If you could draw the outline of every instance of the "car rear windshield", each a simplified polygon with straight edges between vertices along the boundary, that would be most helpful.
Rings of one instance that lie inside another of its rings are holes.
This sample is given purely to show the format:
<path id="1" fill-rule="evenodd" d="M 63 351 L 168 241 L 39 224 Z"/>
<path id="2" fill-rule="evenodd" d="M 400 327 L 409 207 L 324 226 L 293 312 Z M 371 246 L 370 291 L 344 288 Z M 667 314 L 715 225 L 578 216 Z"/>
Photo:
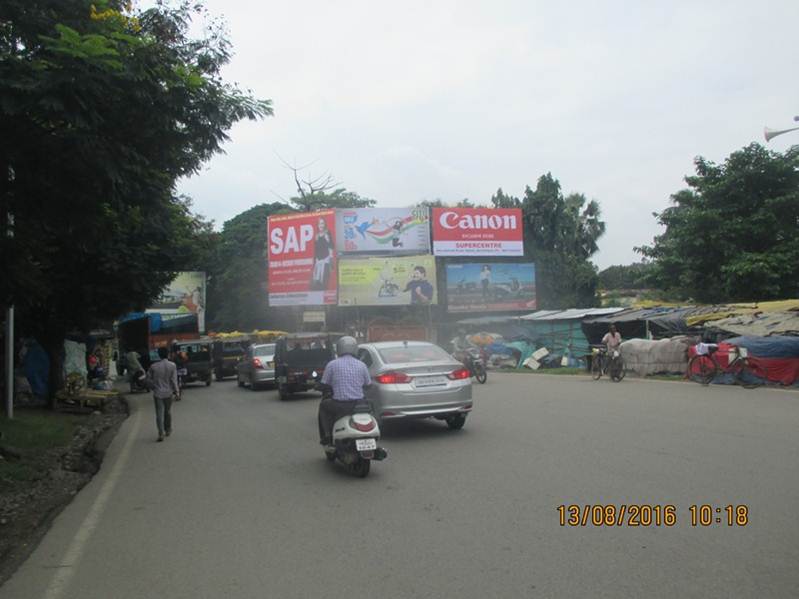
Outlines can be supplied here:
<path id="1" fill-rule="evenodd" d="M 267 356 L 274 355 L 275 351 L 275 347 L 274 343 L 269 345 L 265 345 L 254 348 L 254 356 Z"/>
<path id="2" fill-rule="evenodd" d="M 402 363 L 437 362 L 451 359 L 452 358 L 442 349 L 434 345 L 410 345 L 408 346 L 402 346 L 382 348 L 377 351 L 386 364 Z"/>

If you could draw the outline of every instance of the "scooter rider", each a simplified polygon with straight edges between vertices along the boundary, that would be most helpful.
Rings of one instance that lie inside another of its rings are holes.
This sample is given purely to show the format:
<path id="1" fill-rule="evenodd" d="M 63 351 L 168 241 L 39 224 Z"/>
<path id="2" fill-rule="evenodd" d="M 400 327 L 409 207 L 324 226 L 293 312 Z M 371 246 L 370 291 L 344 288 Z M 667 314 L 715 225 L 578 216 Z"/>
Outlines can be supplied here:
<path id="1" fill-rule="evenodd" d="M 338 357 L 326 365 L 321 381 L 323 392 L 323 398 L 319 407 L 318 418 L 320 441 L 321 445 L 330 445 L 332 441 L 332 429 L 334 424 L 338 419 L 353 413 L 357 403 L 364 399 L 364 389 L 372 384 L 367 366 L 356 357 L 358 342 L 352 336 L 344 336 L 337 341 L 336 346 Z M 332 397 L 324 392 L 332 390 Z"/>

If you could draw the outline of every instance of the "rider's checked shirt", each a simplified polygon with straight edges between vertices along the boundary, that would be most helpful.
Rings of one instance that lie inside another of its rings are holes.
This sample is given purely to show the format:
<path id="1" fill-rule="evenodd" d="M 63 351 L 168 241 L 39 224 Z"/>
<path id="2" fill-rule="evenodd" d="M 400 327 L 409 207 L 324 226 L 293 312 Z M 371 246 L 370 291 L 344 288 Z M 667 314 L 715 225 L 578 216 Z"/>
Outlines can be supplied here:
<path id="1" fill-rule="evenodd" d="M 346 354 L 327 364 L 322 377 L 321 382 L 332 387 L 334 399 L 340 401 L 356 401 L 364 398 L 364 392 L 363 387 L 371 384 L 371 379 L 366 365 L 353 356 Z"/>

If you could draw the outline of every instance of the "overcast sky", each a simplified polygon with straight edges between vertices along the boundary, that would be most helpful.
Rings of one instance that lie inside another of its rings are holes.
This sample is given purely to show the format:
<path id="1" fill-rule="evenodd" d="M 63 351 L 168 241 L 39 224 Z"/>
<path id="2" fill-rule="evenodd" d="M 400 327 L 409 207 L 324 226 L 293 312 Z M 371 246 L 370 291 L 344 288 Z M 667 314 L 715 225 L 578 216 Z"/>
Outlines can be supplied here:
<path id="1" fill-rule="evenodd" d="M 667 207 L 670 195 L 681 188 L 697 154 L 717 161 L 754 140 L 764 143 L 762 127 L 789 128 L 799 110 L 799 1 L 584 2 L 494 1 L 304 1 L 263 3 L 241 0 L 204 0 L 211 14 L 225 16 L 235 54 L 224 76 L 274 103 L 275 117 L 234 126 L 225 154 L 212 159 L 200 174 L 181 183 L 180 191 L 194 197 L 196 211 L 221 223 L 257 204 L 287 198 L 295 192 L 292 177 L 276 155 L 298 165 L 314 162 L 308 174 L 330 173 L 344 186 L 385 206 L 404 206 L 426 199 L 488 201 L 498 187 L 518 197 L 546 171 L 560 180 L 564 193 L 579 192 L 599 201 L 608 227 L 594 260 L 600 267 L 637 260 L 632 247 L 650 242 L 659 231 L 651 212 Z M 776 138 L 769 146 L 780 151 L 799 141 L 799 131 Z"/>

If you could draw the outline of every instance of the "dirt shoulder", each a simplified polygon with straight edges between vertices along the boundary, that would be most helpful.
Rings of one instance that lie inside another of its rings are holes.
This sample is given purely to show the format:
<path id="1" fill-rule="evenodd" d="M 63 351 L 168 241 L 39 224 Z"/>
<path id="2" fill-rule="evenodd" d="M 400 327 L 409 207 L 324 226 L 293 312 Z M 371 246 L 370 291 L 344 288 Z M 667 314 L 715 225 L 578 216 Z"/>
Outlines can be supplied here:
<path id="1" fill-rule="evenodd" d="M 0 528 L 0 586 L 4 583 L 30 554 L 47 531 L 52 521 L 99 469 L 106 449 L 121 423 L 128 416 L 128 406 L 122 395 L 106 400 L 101 411 L 91 409 L 71 408 L 54 412 L 39 408 L 17 409 L 14 421 L 0 419 Z"/>

